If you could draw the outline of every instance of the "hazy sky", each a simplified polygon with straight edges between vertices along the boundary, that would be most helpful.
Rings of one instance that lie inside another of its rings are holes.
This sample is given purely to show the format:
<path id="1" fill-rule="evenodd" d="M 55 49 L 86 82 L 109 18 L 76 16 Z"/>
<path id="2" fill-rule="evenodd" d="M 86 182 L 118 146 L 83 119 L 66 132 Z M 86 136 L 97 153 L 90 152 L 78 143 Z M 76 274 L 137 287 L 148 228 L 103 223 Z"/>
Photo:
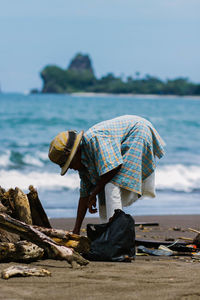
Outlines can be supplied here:
<path id="1" fill-rule="evenodd" d="M 74 55 L 79 52 L 90 55 L 96 75 L 101 76 L 111 71 L 116 75 L 133 76 L 137 70 L 142 75 L 149 74 L 157 76 L 163 79 L 181 76 L 188 77 L 193 81 L 200 82 L 200 0 L 69 0 L 0 0 L 0 81 L 2 90 L 8 92 L 24 92 L 34 88 L 41 88 L 42 83 L 39 74 L 46 64 L 55 64 L 65 69 Z"/>

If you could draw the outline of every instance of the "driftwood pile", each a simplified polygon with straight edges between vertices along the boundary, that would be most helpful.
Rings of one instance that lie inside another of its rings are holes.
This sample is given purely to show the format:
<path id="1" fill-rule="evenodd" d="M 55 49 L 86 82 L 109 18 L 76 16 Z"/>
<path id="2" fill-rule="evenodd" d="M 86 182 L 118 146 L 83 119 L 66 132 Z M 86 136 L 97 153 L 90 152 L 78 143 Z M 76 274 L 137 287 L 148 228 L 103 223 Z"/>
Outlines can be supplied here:
<path id="1" fill-rule="evenodd" d="M 72 265 L 74 264 L 85 265 L 89 262 L 83 258 L 81 254 L 88 253 L 90 246 L 89 241 L 86 237 L 77 235 L 64 230 L 56 229 L 52 228 L 40 201 L 38 195 L 37 190 L 32 186 L 30 186 L 28 194 L 23 193 L 19 188 L 11 189 L 7 191 L 0 187 L 0 262 L 19 261 L 24 262 L 28 262 L 40 259 L 51 258 L 49 259 L 65 260 Z"/>

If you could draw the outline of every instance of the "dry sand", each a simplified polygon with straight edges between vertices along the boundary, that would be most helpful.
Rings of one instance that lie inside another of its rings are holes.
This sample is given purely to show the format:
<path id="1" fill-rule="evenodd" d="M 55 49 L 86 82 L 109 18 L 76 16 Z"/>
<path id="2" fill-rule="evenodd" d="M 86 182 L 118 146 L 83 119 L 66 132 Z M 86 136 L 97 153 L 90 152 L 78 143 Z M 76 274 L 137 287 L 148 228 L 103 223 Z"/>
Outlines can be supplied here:
<path id="1" fill-rule="evenodd" d="M 138 257 L 131 263 L 90 262 L 88 266 L 72 269 L 66 262 L 51 260 L 45 260 L 32 263 L 29 265 L 46 268 L 53 273 L 51 277 L 23 277 L 11 278 L 8 280 L 0 279 L 0 299 L 57 299 L 120 299 L 200 299 L 200 261 L 193 260 L 187 257 L 173 258 L 146 256 Z M 147 216 L 134 218 L 138 222 L 149 222 L 154 221 L 159 222 L 160 227 L 152 227 L 136 228 L 137 237 L 143 239 L 175 239 L 181 237 L 189 237 L 194 238 L 195 234 L 186 230 L 190 227 L 200 230 L 200 216 L 196 215 L 194 216 Z M 74 219 L 52 219 L 51 223 L 53 227 L 67 229 L 73 229 Z M 0 271 L 12 265 L 17 265 L 17 263 L 4 263 L 0 265 Z M 87 219 L 84 224 L 89 223 L 97 223 L 98 219 Z"/>

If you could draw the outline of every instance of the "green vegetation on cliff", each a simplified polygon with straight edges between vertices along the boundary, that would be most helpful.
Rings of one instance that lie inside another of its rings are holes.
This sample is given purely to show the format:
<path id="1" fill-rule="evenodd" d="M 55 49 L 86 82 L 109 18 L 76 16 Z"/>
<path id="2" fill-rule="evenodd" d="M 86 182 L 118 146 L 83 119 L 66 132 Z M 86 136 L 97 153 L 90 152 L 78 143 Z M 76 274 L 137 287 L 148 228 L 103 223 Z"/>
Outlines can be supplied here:
<path id="1" fill-rule="evenodd" d="M 128 76 L 125 80 L 120 77 L 115 77 L 111 72 L 99 79 L 95 77 L 91 61 L 88 55 L 83 55 L 79 53 L 71 61 L 67 69 L 63 69 L 55 65 L 49 65 L 44 68 L 40 74 L 43 81 L 42 93 L 62 93 L 85 92 L 108 93 L 118 94 L 122 93 L 145 94 L 172 95 L 200 95 L 200 84 L 191 83 L 187 78 L 178 78 L 171 80 L 162 81 L 161 79 L 148 75 L 143 78 L 139 78 L 139 74 L 137 71 L 135 78 Z M 36 90 L 32 91 L 36 93 Z"/>

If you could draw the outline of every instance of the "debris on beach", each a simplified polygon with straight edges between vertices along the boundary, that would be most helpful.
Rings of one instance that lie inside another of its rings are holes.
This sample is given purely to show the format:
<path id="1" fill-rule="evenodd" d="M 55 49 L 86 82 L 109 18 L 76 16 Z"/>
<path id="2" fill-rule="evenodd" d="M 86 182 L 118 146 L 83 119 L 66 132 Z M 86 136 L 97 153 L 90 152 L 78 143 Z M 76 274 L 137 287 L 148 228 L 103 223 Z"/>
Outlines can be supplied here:
<path id="1" fill-rule="evenodd" d="M 138 246 L 137 249 L 138 253 L 143 253 L 155 256 L 171 256 L 173 255 L 173 251 L 168 250 L 164 249 L 150 249 L 143 246 Z"/>
<path id="2" fill-rule="evenodd" d="M 27 277 L 28 276 L 38 276 L 40 277 L 51 276 L 51 272 L 46 269 L 37 268 L 33 267 L 31 268 L 26 266 L 20 265 L 16 266 L 12 266 L 7 268 L 2 271 L 1 276 L 4 279 L 9 279 L 10 277 L 19 276 Z"/>
<path id="3" fill-rule="evenodd" d="M 193 229 L 189 228 L 188 230 L 199 234 L 194 239 L 190 237 L 178 237 L 174 238 L 170 237 L 159 239 L 159 237 L 152 237 L 155 238 L 151 240 L 145 239 L 145 235 L 143 235 L 143 240 L 140 235 L 140 239 L 136 234 L 137 237 L 135 241 L 137 251 L 136 255 L 141 256 L 141 255 L 152 256 L 173 256 L 174 258 L 178 258 L 183 257 L 184 261 L 189 259 L 190 260 L 200 261 L 200 231 Z M 175 231 L 179 232 L 184 231 L 181 227 L 175 226 Z M 172 228 L 167 229 L 170 231 Z"/>
<path id="4" fill-rule="evenodd" d="M 141 227 L 146 226 L 151 226 L 149 227 L 155 226 L 159 226 L 159 223 L 157 222 L 135 222 L 135 226 L 137 227 L 137 226 Z"/>
<path id="5" fill-rule="evenodd" d="M 181 227 L 176 226 L 172 228 L 174 231 L 182 231 Z"/>
<path id="6" fill-rule="evenodd" d="M 50 258 L 60 260 L 65 260 L 73 266 L 74 264 L 85 265 L 89 262 L 80 254 L 89 251 L 90 244 L 87 237 L 77 235 L 65 230 L 55 229 L 52 228 L 40 201 L 36 189 L 32 186 L 30 186 L 28 195 L 22 192 L 19 188 L 11 189 L 7 191 L 0 187 L 0 261 L 23 261 Z M 20 242 L 22 238 L 24 242 Z"/>

